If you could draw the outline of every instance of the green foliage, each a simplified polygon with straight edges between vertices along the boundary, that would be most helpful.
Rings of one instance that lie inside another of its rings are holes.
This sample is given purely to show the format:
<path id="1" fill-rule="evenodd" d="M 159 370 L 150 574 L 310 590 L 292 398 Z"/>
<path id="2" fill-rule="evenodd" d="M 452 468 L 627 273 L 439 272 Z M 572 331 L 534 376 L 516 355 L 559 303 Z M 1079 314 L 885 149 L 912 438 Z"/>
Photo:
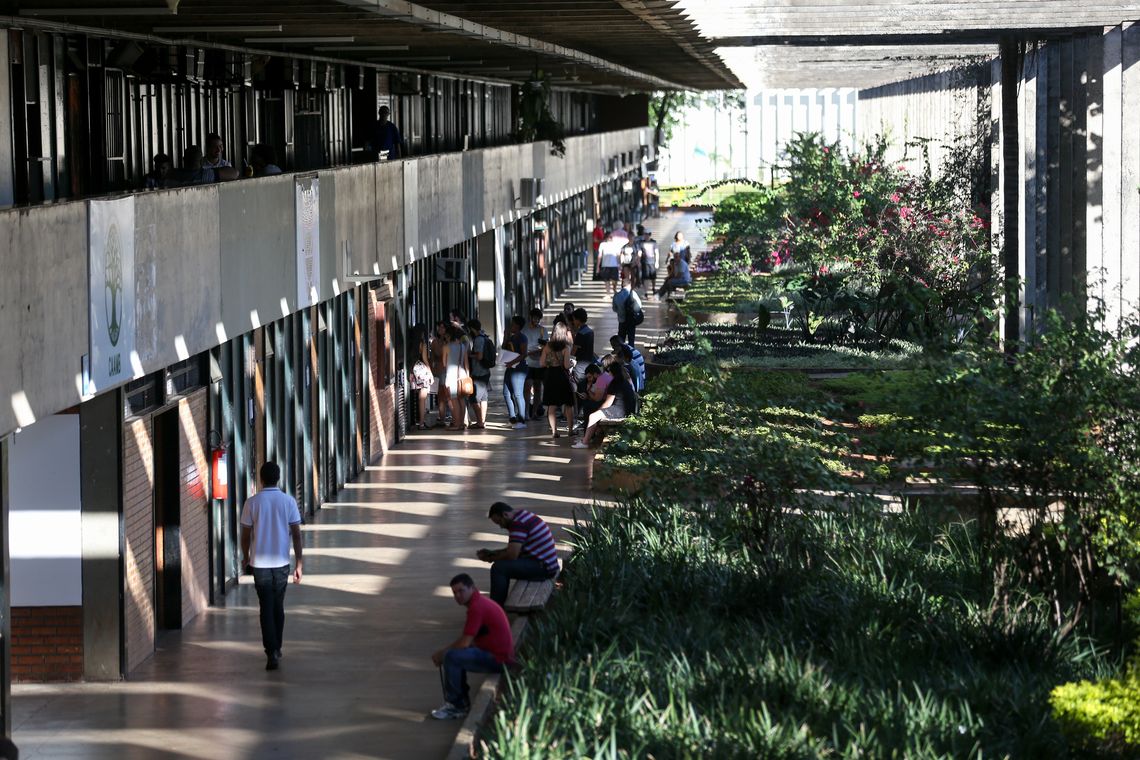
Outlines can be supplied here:
<path id="1" fill-rule="evenodd" d="M 589 526 L 579 526 L 565 590 L 532 634 L 523 670 L 510 678 L 507 696 L 482 747 L 484 756 L 500 758 L 641 757 L 794 758 L 835 757 L 1062 757 L 1065 742 L 1048 715 L 1048 689 L 1065 678 L 1099 676 L 1107 670 L 1087 640 L 1055 641 L 1044 605 L 1029 603 L 1015 614 L 992 613 L 986 576 L 978 570 L 976 535 L 965 525 L 942 527 L 917 515 L 888 519 L 858 511 L 778 518 L 772 539 L 761 548 L 755 541 L 756 521 L 744 498 L 686 507 L 667 499 L 596 510 Z"/>
<path id="2" fill-rule="evenodd" d="M 1064 684 L 1055 688 L 1050 699 L 1054 717 L 1073 747 L 1084 756 L 1116 758 L 1140 758 L 1140 651 L 1135 651 L 1137 640 L 1132 660 L 1121 676 L 1097 682 L 1084 681 Z M 1131 594 L 1123 608 L 1133 631 L 1140 631 L 1140 592 Z"/>
<path id="3" fill-rule="evenodd" d="M 515 137 L 518 142 L 530 142 L 546 140 L 551 142 L 551 156 L 564 157 L 566 148 L 564 140 L 564 130 L 562 125 L 554 116 L 550 109 L 551 88 L 549 75 L 538 69 L 533 77 L 521 85 L 518 95 L 518 121 Z"/>
<path id="4" fill-rule="evenodd" d="M 698 264 L 698 271 L 740 270 L 737 260 L 743 251 L 749 258 L 748 271 L 770 268 L 782 278 L 784 293 L 795 305 L 794 316 L 804 336 L 811 339 L 830 317 L 861 336 L 883 340 L 908 338 L 926 343 L 960 343 L 995 313 L 997 285 L 989 245 L 988 212 L 974 180 L 983 155 L 977 149 L 961 149 L 942 177 L 914 176 L 886 162 L 886 141 L 880 137 L 861 151 L 845 154 L 836 143 L 828 143 L 815 133 L 798 134 L 787 146 L 786 163 L 780 167 L 788 180 L 774 188 L 732 196 L 717 207 L 711 232 L 723 242 Z"/>
<path id="5" fill-rule="evenodd" d="M 746 368 L 847 369 L 876 368 L 899 368 L 913 364 L 920 351 L 919 346 L 903 341 L 893 341 L 884 346 L 877 341 L 856 341 L 837 338 L 818 341 L 805 341 L 799 331 L 759 323 L 748 325 L 705 324 L 698 328 L 687 326 L 670 329 L 663 338 L 654 360 L 661 364 L 679 365 L 702 360 L 706 355 L 702 346 L 707 346 L 710 358 L 726 369 Z M 829 328 L 825 326 L 820 332 L 825 335 Z"/>
<path id="6" fill-rule="evenodd" d="M 981 348 L 963 351 L 936 364 L 917 395 L 907 398 L 893 447 L 959 470 L 979 489 L 982 537 L 989 543 L 1012 521 L 1017 527 L 1017 541 L 993 552 L 990 562 L 1011 588 L 1030 587 L 1048 595 L 1061 636 L 1073 630 L 1095 600 L 1115 597 L 1115 588 L 1133 586 L 1140 578 L 1140 420 L 1135 411 L 1140 408 L 1140 322 L 1135 314 L 1124 319 L 1120 329 L 1110 331 L 1103 326 L 1103 309 L 1094 305 L 1091 315 L 1082 313 L 1066 323 L 1056 311 L 1044 316 L 1045 333 L 1014 358 Z"/>

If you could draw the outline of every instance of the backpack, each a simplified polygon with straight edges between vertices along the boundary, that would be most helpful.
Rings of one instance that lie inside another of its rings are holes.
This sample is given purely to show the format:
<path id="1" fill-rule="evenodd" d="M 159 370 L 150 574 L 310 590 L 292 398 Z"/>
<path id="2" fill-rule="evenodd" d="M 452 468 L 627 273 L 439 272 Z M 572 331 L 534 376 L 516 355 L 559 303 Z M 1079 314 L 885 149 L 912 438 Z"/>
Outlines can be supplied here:
<path id="1" fill-rule="evenodd" d="M 621 249 L 619 257 L 619 265 L 624 266 L 629 265 L 633 263 L 634 253 L 634 248 L 630 245 L 626 245 Z"/>
<path id="2" fill-rule="evenodd" d="M 478 337 L 483 338 L 483 348 L 479 362 L 482 367 L 489 370 L 493 368 L 497 361 L 497 356 L 495 343 L 487 336 L 485 332 L 481 332 Z"/>
<path id="3" fill-rule="evenodd" d="M 644 311 L 639 308 L 634 308 L 632 292 L 624 302 L 624 309 L 626 313 L 626 318 L 624 321 L 633 325 L 637 326 L 643 323 L 645 316 Z"/>

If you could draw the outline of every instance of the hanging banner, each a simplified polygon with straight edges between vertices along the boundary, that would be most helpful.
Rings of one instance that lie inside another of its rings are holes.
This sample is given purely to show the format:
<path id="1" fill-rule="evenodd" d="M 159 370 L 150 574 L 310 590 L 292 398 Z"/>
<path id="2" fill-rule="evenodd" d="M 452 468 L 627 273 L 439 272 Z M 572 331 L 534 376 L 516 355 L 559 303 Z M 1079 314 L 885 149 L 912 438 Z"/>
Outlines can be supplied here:
<path id="1" fill-rule="evenodd" d="M 132 196 L 116 200 L 88 202 L 89 236 L 89 382 L 88 392 L 100 392 L 132 380 L 131 354 L 135 351 L 135 200 Z"/>
<path id="2" fill-rule="evenodd" d="M 296 251 L 297 271 L 297 304 L 299 309 L 307 307 L 319 301 L 320 284 L 319 219 L 319 180 L 317 176 L 295 178 Z"/>

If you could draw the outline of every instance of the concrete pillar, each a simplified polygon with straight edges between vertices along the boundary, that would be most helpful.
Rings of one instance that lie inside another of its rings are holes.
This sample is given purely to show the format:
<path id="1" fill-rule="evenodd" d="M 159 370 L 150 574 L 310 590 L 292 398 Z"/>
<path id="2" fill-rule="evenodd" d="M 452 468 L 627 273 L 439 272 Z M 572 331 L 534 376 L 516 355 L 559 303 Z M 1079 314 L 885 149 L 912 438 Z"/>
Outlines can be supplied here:
<path id="1" fill-rule="evenodd" d="M 84 677 L 89 680 L 117 680 L 124 673 L 122 614 L 124 581 L 121 574 L 122 432 L 123 400 L 119 389 L 95 397 L 80 406 L 80 451 L 82 522 L 82 596 L 84 639 Z"/>
<path id="2" fill-rule="evenodd" d="M 1131 22 L 1122 25 L 1122 70 L 1121 103 L 1122 120 L 1121 141 L 1121 200 L 1120 219 L 1121 223 L 1120 260 L 1121 305 L 1122 313 L 1134 310 L 1140 300 L 1140 193 L 1136 192 L 1140 184 L 1140 130 L 1136 123 L 1136 107 L 1140 102 L 1140 22 Z"/>
<path id="3" fill-rule="evenodd" d="M 12 727 L 11 710 L 11 627 L 9 573 L 10 567 L 8 538 L 9 532 L 9 487 L 8 454 L 9 438 L 0 438 L 0 725 L 5 736 L 10 736 Z"/>
<path id="4" fill-rule="evenodd" d="M 13 152 L 11 148 L 13 144 L 13 130 L 12 103 L 10 88 L 10 68 L 9 35 L 7 29 L 0 28 L 0 207 L 14 204 L 14 181 Z"/>
<path id="5" fill-rule="evenodd" d="M 493 230 L 476 236 L 475 245 L 477 268 L 477 308 L 478 318 L 488 336 L 498 340 L 497 332 L 502 321 L 497 311 L 499 300 L 496 296 L 497 268 L 496 235 Z"/>
<path id="6" fill-rule="evenodd" d="M 1105 42 L 1102 34 L 1088 37 L 1085 115 L 1086 124 L 1085 143 L 1085 242 L 1085 269 L 1088 280 L 1090 296 L 1102 299 L 1106 296 L 1102 270 L 1104 263 L 1104 201 L 1105 107 Z"/>
<path id="7" fill-rule="evenodd" d="M 1019 324 L 1018 336 L 1023 339 L 1032 333 L 1034 328 L 1034 297 L 1037 285 L 1036 270 L 1036 231 L 1037 167 L 1036 154 L 1038 102 L 1037 49 L 1030 49 L 1026 53 L 1022 66 L 1019 130 L 1017 143 L 1020 149 L 1019 171 L 1016 182 L 1020 189 L 1018 207 L 1018 251 L 1015 269 L 1011 274 L 1020 278 L 1019 295 Z"/>
<path id="8" fill-rule="evenodd" d="M 1120 26 L 1108 30 L 1103 39 L 1104 62 L 1103 67 L 1103 171 L 1102 256 L 1101 261 L 1105 286 L 1106 306 L 1110 327 L 1120 316 L 1120 266 L 1121 232 L 1120 220 L 1121 204 L 1121 157 L 1123 120 L 1122 99 L 1122 36 Z"/>

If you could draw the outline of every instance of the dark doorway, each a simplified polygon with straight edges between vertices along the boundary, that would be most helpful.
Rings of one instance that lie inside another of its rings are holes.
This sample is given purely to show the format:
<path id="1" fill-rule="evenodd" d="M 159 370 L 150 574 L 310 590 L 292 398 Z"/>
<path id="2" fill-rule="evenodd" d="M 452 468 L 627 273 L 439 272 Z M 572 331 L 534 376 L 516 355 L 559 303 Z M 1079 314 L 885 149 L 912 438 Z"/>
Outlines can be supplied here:
<path id="1" fill-rule="evenodd" d="M 175 408 L 154 416 L 154 471 L 155 475 L 154 498 L 156 624 L 159 629 L 180 629 L 182 620 L 181 589 L 179 430 L 178 410 Z"/>

